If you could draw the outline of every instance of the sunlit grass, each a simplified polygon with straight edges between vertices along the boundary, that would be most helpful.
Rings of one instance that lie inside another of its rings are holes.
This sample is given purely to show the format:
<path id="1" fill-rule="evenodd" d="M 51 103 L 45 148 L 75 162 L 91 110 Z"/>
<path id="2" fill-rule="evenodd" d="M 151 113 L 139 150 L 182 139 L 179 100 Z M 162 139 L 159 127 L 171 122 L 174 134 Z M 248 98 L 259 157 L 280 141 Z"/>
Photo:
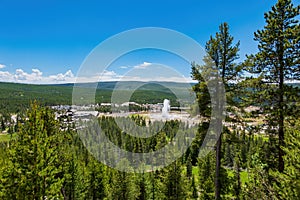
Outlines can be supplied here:
<path id="1" fill-rule="evenodd" d="M 13 134 L 0 134 L 0 142 L 5 142 L 9 141 L 17 136 L 16 135 L 15 133 Z"/>

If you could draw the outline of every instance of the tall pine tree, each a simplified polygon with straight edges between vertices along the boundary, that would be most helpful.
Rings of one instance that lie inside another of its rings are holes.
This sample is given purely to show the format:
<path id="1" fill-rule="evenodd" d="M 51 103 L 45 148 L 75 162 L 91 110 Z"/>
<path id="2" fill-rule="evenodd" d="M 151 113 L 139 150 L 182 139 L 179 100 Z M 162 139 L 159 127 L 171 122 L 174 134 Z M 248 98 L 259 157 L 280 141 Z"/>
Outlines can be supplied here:
<path id="1" fill-rule="evenodd" d="M 257 76 L 260 81 L 259 87 L 264 89 L 260 90 L 261 104 L 261 108 L 266 116 L 266 120 L 269 127 L 268 131 L 270 134 L 278 136 L 278 142 L 277 146 L 278 152 L 278 170 L 283 173 L 284 169 L 284 162 L 283 157 L 284 153 L 283 149 L 284 145 L 285 121 L 288 115 L 297 115 L 299 110 L 295 105 L 296 99 L 299 94 L 294 87 L 287 84 L 288 81 L 300 80 L 300 26 L 297 17 L 299 14 L 299 6 L 294 6 L 290 0 L 278 0 L 278 1 L 269 12 L 265 13 L 265 18 L 266 24 L 263 29 L 254 33 L 255 39 L 258 43 L 258 48 L 259 52 L 257 54 L 248 56 L 247 64 L 249 67 L 249 71 Z M 258 101 L 260 99 L 255 99 L 254 101 Z"/>
<path id="2" fill-rule="evenodd" d="M 217 75 L 217 78 L 221 79 L 221 80 L 225 86 L 226 92 L 226 99 L 229 106 L 227 109 L 229 111 L 233 111 L 232 107 L 237 105 L 237 102 L 234 101 L 234 95 L 235 86 L 234 82 L 238 80 L 241 69 L 242 71 L 241 65 L 237 65 L 234 60 L 238 59 L 239 43 L 234 44 L 234 38 L 230 35 L 229 31 L 229 27 L 227 23 L 222 23 L 219 27 L 219 32 L 217 32 L 215 36 L 211 36 L 209 41 L 206 44 L 206 49 L 207 55 L 203 61 L 205 62 L 204 66 L 198 66 L 194 64 L 192 66 L 192 77 L 199 82 L 193 89 L 197 94 L 200 109 L 200 114 L 204 116 L 210 116 L 210 106 L 206 106 L 210 104 L 207 86 L 204 82 L 202 75 L 208 72 L 203 70 L 209 68 L 207 67 L 212 67 L 218 71 L 220 75 Z M 221 165 L 222 133 L 217 141 L 216 148 L 216 165 L 215 188 L 215 199 L 220 199 L 221 191 L 221 175 L 220 173 L 221 169 Z M 217 90 L 216 95 L 219 95 L 218 89 L 220 89 L 218 85 L 215 90 Z M 217 106 L 221 108 L 223 106 L 218 104 Z"/>

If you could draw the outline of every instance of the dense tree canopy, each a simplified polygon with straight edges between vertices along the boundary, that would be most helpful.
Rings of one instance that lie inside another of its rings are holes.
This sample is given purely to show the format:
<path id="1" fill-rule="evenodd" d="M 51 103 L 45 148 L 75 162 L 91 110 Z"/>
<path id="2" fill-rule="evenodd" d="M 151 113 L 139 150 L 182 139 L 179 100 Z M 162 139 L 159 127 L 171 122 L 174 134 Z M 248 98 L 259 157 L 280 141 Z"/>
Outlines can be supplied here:
<path id="1" fill-rule="evenodd" d="M 188 113 L 193 117 L 200 112 L 199 124 L 187 124 L 181 120 L 152 121 L 141 115 L 136 113 L 126 117 L 118 117 L 117 124 L 115 117 L 104 115 L 95 120 L 110 141 L 123 150 L 135 153 L 144 153 L 156 151 L 167 145 L 172 145 L 177 148 L 191 139 L 188 133 L 197 130 L 194 140 L 185 153 L 163 169 L 151 171 L 149 166 L 141 173 L 129 173 L 114 169 L 98 161 L 98 156 L 108 152 L 98 152 L 99 146 L 106 145 L 94 135 L 91 129 L 77 129 L 70 119 L 63 120 L 55 117 L 57 113 L 46 105 L 71 104 L 71 87 L 28 85 L 27 90 L 24 85 L 12 84 L 1 84 L 0 123 L 0 199 L 9 200 L 44 199 L 64 199 L 68 200 L 79 199 L 118 199 L 123 200 L 174 199 L 263 199 L 298 200 L 300 196 L 300 119 L 299 115 L 300 101 L 300 86 L 294 83 L 300 80 L 300 42 L 299 5 L 294 6 L 291 0 L 279 0 L 265 15 L 265 27 L 254 34 L 254 38 L 258 43 L 258 52 L 254 55 L 249 55 L 243 63 L 237 63 L 239 45 L 229 33 L 229 26 L 226 22 L 221 24 L 217 33 L 209 38 L 206 44 L 206 53 L 203 66 L 192 62 L 192 78 L 198 81 L 193 87 L 197 100 Z M 221 88 L 219 83 L 224 84 L 226 100 L 226 119 L 221 122 L 223 126 L 221 137 L 217 139 L 217 145 L 206 147 L 210 151 L 206 156 L 199 157 L 200 150 L 211 121 L 212 106 L 222 107 L 224 99 L 220 95 Z M 177 103 L 173 93 L 163 88 L 155 92 L 153 84 L 149 84 L 135 93 L 132 98 L 144 102 L 161 102 L 165 98 L 172 98 Z M 151 138 L 133 137 L 138 134 L 129 120 L 142 127 L 151 125 L 148 132 L 155 133 Z M 119 158 L 119 152 L 112 152 L 118 166 L 132 172 L 133 165 L 129 159 Z M 110 83 L 102 90 L 97 90 L 96 102 L 105 102 L 111 96 Z M 208 89 L 207 77 L 212 74 L 217 81 L 213 90 Z M 154 161 L 163 163 L 169 157 L 163 156 L 154 157 Z M 172 141 L 177 134 L 181 136 L 182 144 Z M 126 125 L 128 130 L 122 130 L 118 123 Z M 102 111 L 111 111 L 109 107 L 101 107 Z M 214 94 L 219 101 L 210 100 Z M 132 111 L 138 111 L 137 107 L 132 107 Z M 90 125 L 88 119 L 84 125 Z M 35 99 L 40 101 L 31 103 Z M 78 134 L 85 134 L 84 138 Z M 146 163 L 139 163 L 142 167 Z"/>

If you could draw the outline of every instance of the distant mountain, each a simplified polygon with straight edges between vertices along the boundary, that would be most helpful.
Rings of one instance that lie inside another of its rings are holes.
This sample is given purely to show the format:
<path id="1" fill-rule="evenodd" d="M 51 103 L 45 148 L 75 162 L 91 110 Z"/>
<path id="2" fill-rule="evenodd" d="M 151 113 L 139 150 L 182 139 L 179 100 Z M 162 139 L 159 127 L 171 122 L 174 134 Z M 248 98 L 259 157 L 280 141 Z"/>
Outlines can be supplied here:
<path id="1" fill-rule="evenodd" d="M 300 88 L 300 83 L 290 83 L 287 85 L 293 85 L 291 86 L 296 87 Z"/>
<path id="2" fill-rule="evenodd" d="M 108 82 L 88 83 L 80 83 L 72 84 L 74 83 L 62 84 L 53 84 L 50 86 L 65 86 L 72 87 L 75 85 L 78 87 L 88 88 L 93 87 L 97 84 L 97 88 L 100 89 L 115 90 L 117 85 L 118 89 L 122 88 L 124 90 L 130 90 L 135 89 L 139 86 L 142 86 L 138 88 L 141 90 L 157 90 L 160 88 L 186 88 L 191 86 L 195 84 L 196 83 L 188 83 L 168 82 L 162 82 L 164 81 L 159 82 L 155 81 L 151 82 L 129 81 L 124 81 L 120 82 L 116 81 L 108 81 Z"/>

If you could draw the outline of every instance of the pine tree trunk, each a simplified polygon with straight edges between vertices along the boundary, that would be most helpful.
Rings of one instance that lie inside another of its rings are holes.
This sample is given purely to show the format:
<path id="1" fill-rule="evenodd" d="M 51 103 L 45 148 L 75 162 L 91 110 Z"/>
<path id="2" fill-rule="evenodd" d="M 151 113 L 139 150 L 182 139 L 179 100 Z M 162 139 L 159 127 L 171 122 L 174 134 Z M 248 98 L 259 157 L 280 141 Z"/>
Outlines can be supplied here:
<path id="1" fill-rule="evenodd" d="M 219 127 L 219 131 L 220 133 L 216 146 L 216 168 L 215 187 L 215 199 L 217 200 L 221 199 L 220 194 L 221 196 L 221 184 L 220 179 L 221 157 L 221 150 L 222 144 L 221 146 L 222 134 L 222 127 Z M 217 87 L 216 89 L 218 98 L 217 101 L 218 114 L 217 119 L 218 123 L 216 123 L 220 126 L 222 126 L 222 122 L 221 118 L 223 107 L 222 97 L 219 96 L 221 88 L 220 89 L 220 84 L 218 81 Z M 222 78 L 222 83 L 224 83 L 225 71 L 225 67 L 223 63 Z"/>
<path id="2" fill-rule="evenodd" d="M 215 187 L 215 198 L 216 200 L 220 200 L 221 198 L 221 184 L 220 179 L 221 173 L 220 175 L 221 163 L 221 158 L 222 138 L 222 129 L 220 126 L 220 135 L 217 142 L 216 147 L 216 168 Z M 218 125 L 222 126 L 222 121 L 221 119 L 223 107 L 223 101 L 222 96 L 219 96 L 221 91 L 221 84 L 219 83 L 218 82 L 217 89 L 217 94 L 218 98 L 217 103 L 218 111 L 221 113 L 218 113 Z M 221 76 L 222 80 L 222 84 L 224 84 L 225 82 L 225 76 L 226 64 L 227 64 L 225 59 L 224 59 L 223 59 L 222 66 L 222 72 Z M 226 40 L 225 38 L 224 45 L 223 49 L 224 47 L 223 57 L 224 58 L 227 56 L 227 45 Z M 218 67 L 218 65 L 220 63 L 216 63 Z"/>
<path id="3" fill-rule="evenodd" d="M 284 170 L 284 164 L 283 157 L 284 151 L 283 153 L 284 139 L 284 98 L 284 60 L 284 40 L 283 35 L 280 35 L 279 42 L 279 68 L 279 128 L 278 132 L 279 136 L 279 141 L 278 150 L 279 150 L 278 154 L 279 164 L 278 168 L 279 172 L 283 172 Z M 283 28 L 283 24 L 280 24 L 280 28 L 283 33 L 284 26 Z M 284 19 L 284 12 L 282 12 L 281 15 L 282 19 Z"/>
<path id="4" fill-rule="evenodd" d="M 284 90 L 283 86 L 284 82 L 284 69 L 283 65 L 284 65 L 282 60 L 283 56 L 280 55 L 280 71 L 279 90 L 279 130 L 278 132 L 279 136 L 279 141 L 278 150 L 279 156 L 279 166 L 278 168 L 279 172 L 283 172 L 284 170 L 284 164 L 283 157 L 284 151 L 283 153 L 284 139 L 284 114 L 283 109 L 284 104 L 283 100 L 284 94 Z"/>
<path id="5" fill-rule="evenodd" d="M 216 145 L 216 169 L 215 186 L 215 199 L 218 200 L 220 199 L 221 190 L 220 175 L 221 159 L 221 134 Z"/>

